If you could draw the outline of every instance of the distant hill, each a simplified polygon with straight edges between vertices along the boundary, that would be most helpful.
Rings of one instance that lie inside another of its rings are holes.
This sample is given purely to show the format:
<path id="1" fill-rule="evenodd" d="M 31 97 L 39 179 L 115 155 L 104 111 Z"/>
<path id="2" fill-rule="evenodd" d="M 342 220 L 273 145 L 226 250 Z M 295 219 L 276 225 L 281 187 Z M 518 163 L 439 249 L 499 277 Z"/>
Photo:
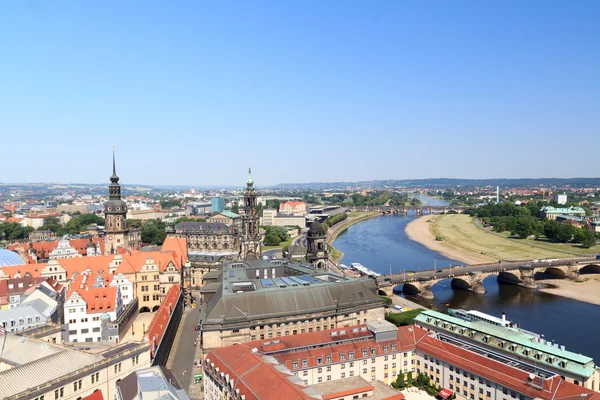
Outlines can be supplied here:
<path id="1" fill-rule="evenodd" d="M 545 186 L 552 187 L 557 186 L 564 187 L 568 186 L 577 187 L 600 187 L 600 178 L 533 178 L 503 179 L 499 178 L 493 179 L 467 179 L 445 178 L 434 178 L 432 179 L 381 180 L 350 182 L 325 182 L 303 183 L 284 183 L 272 186 L 273 189 L 312 189 L 316 190 L 331 189 L 343 189 L 364 187 L 379 188 L 412 187 L 438 188 L 451 187 L 472 187 L 499 186 L 503 188 L 510 187 Z"/>

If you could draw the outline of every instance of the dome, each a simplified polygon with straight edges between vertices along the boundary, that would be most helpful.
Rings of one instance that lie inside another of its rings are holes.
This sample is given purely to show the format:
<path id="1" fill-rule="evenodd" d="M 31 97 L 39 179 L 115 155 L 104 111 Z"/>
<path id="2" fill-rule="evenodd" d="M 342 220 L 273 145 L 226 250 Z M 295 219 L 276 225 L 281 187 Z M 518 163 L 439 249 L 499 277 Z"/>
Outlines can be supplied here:
<path id="1" fill-rule="evenodd" d="M 20 265 L 24 265 L 25 263 L 18 254 L 12 251 L 3 249 L 0 249 L 0 267 L 5 266 Z"/>
<path id="2" fill-rule="evenodd" d="M 325 230 L 322 225 L 318 220 L 314 220 L 316 221 L 312 222 L 310 228 L 308 232 L 310 234 L 317 234 L 321 235 L 326 233 Z"/>

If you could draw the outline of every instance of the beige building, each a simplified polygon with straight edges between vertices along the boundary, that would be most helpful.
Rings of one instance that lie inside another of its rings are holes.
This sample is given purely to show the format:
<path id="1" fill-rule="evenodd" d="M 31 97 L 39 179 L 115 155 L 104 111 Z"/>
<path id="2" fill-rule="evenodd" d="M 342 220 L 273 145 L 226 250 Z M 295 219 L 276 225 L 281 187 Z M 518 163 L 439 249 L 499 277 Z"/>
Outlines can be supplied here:
<path id="1" fill-rule="evenodd" d="M 229 226 L 233 226 L 240 229 L 242 225 L 242 220 L 241 216 L 235 213 L 227 211 L 224 211 L 219 214 L 209 217 L 207 220 L 208 223 L 222 223 Z"/>
<path id="2" fill-rule="evenodd" d="M 201 336 L 203 348 L 210 349 L 254 340 L 275 338 L 347 326 L 384 319 L 384 304 L 377 295 L 377 289 L 373 280 L 367 279 L 359 280 L 317 270 L 309 266 L 281 260 L 254 260 L 225 263 L 221 271 L 202 288 L 201 293 L 203 306 L 200 311 L 201 321 Z"/>
<path id="3" fill-rule="evenodd" d="M 281 202 L 279 208 L 279 212 L 283 214 L 288 214 L 298 216 L 306 216 L 306 203 L 302 201 L 294 200 L 289 200 L 282 203 Z"/>
<path id="4" fill-rule="evenodd" d="M 264 209 L 263 213 L 261 225 L 268 226 L 299 226 L 302 228 L 306 228 L 306 218 L 303 216 L 299 216 L 288 214 L 281 214 L 276 211 L 278 210 L 270 209 Z"/>

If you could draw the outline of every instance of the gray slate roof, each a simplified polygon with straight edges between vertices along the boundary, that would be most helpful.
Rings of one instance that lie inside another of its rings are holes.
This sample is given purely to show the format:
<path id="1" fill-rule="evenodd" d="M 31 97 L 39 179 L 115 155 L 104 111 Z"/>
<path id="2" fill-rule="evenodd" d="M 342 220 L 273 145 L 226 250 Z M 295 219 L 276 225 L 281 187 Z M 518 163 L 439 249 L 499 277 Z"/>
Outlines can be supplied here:
<path id="1" fill-rule="evenodd" d="M 223 296 L 223 290 L 219 291 L 212 297 L 208 307 L 207 315 L 202 324 L 213 324 L 245 322 L 255 320 L 330 311 L 382 302 L 376 294 L 376 288 L 373 280 L 353 280 L 336 283 L 323 283 L 302 287 L 281 289 L 277 288 L 254 292 L 248 292 Z"/>

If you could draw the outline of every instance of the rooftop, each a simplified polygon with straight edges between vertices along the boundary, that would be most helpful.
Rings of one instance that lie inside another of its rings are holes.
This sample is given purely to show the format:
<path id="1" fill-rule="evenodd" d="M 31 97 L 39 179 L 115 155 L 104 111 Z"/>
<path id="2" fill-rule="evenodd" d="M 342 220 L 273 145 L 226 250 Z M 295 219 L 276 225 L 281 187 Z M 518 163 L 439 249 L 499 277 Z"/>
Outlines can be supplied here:
<path id="1" fill-rule="evenodd" d="M 536 363 L 551 365 L 556 368 L 563 368 L 583 376 L 589 376 L 593 373 L 595 366 L 592 358 L 556 347 L 546 343 L 541 342 L 537 335 L 526 331 L 522 331 L 515 328 L 501 327 L 496 326 L 482 322 L 470 322 L 438 312 L 430 310 L 426 310 L 420 314 L 414 319 L 416 323 L 436 324 L 436 320 L 451 324 L 450 326 L 445 327 L 443 323 L 436 326 L 444 330 L 449 330 L 452 325 L 456 327 L 464 328 L 466 333 L 473 330 L 491 338 L 497 338 L 535 351 L 544 354 L 551 355 L 566 361 L 564 368 L 557 363 L 548 364 L 545 356 Z M 459 329 L 454 329 L 454 334 L 460 333 Z M 533 359 L 534 352 L 528 357 Z"/>
<path id="2" fill-rule="evenodd" d="M 312 388 L 321 394 L 324 400 L 335 399 L 347 396 L 359 395 L 369 391 L 373 391 L 373 396 L 369 396 L 367 400 L 401 400 L 405 397 L 400 393 L 392 389 L 388 386 L 378 381 L 367 382 L 364 378 L 358 376 L 312 385 Z"/>

